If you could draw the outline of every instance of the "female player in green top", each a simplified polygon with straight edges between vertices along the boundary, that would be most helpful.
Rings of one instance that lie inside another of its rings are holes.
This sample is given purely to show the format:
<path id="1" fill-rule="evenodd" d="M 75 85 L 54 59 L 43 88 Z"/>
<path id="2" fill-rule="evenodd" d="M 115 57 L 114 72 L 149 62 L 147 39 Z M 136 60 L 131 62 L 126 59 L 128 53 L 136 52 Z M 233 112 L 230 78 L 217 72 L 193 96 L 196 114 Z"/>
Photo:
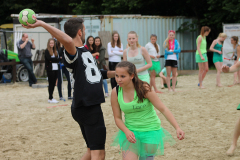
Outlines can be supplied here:
<path id="1" fill-rule="evenodd" d="M 161 122 L 156 113 L 154 107 L 156 108 L 163 114 L 176 130 L 177 136 L 179 140 L 184 139 L 184 132 L 180 128 L 177 123 L 174 117 L 170 111 L 161 101 L 158 97 L 156 93 L 153 91 L 148 83 L 143 81 L 138 78 L 136 68 L 134 64 L 128 61 L 124 61 L 119 63 L 116 67 L 116 72 L 115 76 L 116 80 L 119 85 L 113 89 L 111 96 L 111 103 L 113 111 L 115 122 L 120 130 L 114 140 L 113 145 L 115 146 L 120 145 L 122 152 L 123 160 L 138 160 L 138 156 L 140 160 L 153 160 L 154 156 L 158 155 L 162 155 L 164 152 L 164 143 L 168 142 L 173 145 L 175 142 L 169 133 L 161 127 Z M 125 115 L 125 124 L 122 119 L 122 115 L 121 111 L 123 111 Z"/>
<path id="2" fill-rule="evenodd" d="M 210 32 L 211 31 L 209 27 L 205 26 L 204 25 L 201 29 L 200 35 L 197 38 L 196 42 L 197 46 L 196 55 L 196 63 L 198 63 L 199 71 L 198 78 L 199 76 L 199 85 L 198 83 L 199 88 L 204 88 L 202 84 L 204 77 L 205 79 L 206 73 L 207 73 L 209 69 L 208 65 L 207 50 L 207 45 L 206 36 L 208 36 Z"/>
<path id="3" fill-rule="evenodd" d="M 220 33 L 217 39 L 215 39 L 212 43 L 210 47 L 210 50 L 214 52 L 213 57 L 213 62 L 217 70 L 216 85 L 216 86 L 221 87 L 222 87 L 220 80 L 220 74 L 222 71 L 223 60 L 222 53 L 223 42 L 226 38 L 228 36 L 224 33 Z"/>

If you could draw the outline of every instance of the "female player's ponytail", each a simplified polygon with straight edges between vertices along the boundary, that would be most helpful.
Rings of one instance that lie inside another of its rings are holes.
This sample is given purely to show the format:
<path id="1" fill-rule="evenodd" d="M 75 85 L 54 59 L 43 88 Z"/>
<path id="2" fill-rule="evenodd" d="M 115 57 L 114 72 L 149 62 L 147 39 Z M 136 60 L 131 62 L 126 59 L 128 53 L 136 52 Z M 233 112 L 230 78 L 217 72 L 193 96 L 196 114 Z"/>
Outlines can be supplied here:
<path id="1" fill-rule="evenodd" d="M 139 79 L 137 75 L 137 71 L 135 65 L 132 63 L 127 61 L 123 61 L 117 64 L 116 68 L 126 68 L 128 73 L 130 74 L 128 75 L 133 75 L 134 73 L 134 79 L 133 77 L 132 81 L 134 85 L 135 91 L 136 89 L 138 99 L 138 103 L 144 102 L 143 101 L 148 91 L 151 91 L 151 89 L 150 85 L 146 82 Z"/>

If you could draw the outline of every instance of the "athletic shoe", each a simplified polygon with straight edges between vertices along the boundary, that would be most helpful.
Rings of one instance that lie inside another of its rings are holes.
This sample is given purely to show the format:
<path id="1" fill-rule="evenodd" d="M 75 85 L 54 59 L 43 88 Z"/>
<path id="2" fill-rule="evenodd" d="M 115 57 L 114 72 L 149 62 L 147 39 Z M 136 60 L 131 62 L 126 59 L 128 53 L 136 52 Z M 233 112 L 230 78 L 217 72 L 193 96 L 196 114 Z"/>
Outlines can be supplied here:
<path id="1" fill-rule="evenodd" d="M 109 97 L 109 94 L 107 93 L 105 93 L 105 97 Z"/>
<path id="2" fill-rule="evenodd" d="M 60 97 L 59 100 L 66 100 L 62 97 Z"/>
<path id="3" fill-rule="evenodd" d="M 73 99 L 73 97 L 68 97 L 68 101 L 69 100 Z"/>
<path id="4" fill-rule="evenodd" d="M 47 101 L 50 103 L 57 103 L 60 102 L 54 99 L 50 100 Z"/>

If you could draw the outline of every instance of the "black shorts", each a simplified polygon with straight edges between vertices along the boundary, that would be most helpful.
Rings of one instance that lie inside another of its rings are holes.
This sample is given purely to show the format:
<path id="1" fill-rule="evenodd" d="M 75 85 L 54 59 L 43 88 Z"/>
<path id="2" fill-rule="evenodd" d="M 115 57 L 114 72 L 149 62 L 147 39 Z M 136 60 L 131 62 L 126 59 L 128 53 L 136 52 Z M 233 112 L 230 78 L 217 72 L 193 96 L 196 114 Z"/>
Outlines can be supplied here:
<path id="1" fill-rule="evenodd" d="M 105 149 L 106 135 L 106 129 L 104 121 L 103 115 L 100 104 L 92 106 L 83 106 L 79 108 L 71 108 L 72 116 L 73 118 L 80 126 L 81 131 L 86 143 L 88 148 L 90 148 L 90 150 L 103 150 Z"/>
<path id="2" fill-rule="evenodd" d="M 170 66 L 176 68 L 178 68 L 178 61 L 176 60 L 166 60 L 165 63 L 165 67 Z"/>

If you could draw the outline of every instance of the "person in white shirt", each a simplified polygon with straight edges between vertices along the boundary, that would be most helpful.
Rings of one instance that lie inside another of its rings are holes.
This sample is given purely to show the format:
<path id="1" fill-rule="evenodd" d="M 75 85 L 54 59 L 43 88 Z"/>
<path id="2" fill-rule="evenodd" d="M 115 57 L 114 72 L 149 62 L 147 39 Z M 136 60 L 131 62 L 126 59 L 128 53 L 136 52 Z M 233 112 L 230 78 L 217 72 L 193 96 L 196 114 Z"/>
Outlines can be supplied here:
<path id="1" fill-rule="evenodd" d="M 150 41 L 152 42 L 148 42 L 145 47 L 149 54 L 152 62 L 152 67 L 148 69 L 150 73 L 150 85 L 152 88 L 152 85 L 156 93 L 162 93 L 162 92 L 158 90 L 156 86 L 155 79 L 156 75 L 160 73 L 161 69 L 160 60 L 159 61 L 160 55 L 160 46 L 156 43 L 157 39 L 157 35 L 153 34 L 150 37 Z"/>
<path id="2" fill-rule="evenodd" d="M 123 55 L 123 44 L 121 42 L 119 34 L 117 31 L 113 31 L 112 36 L 111 42 L 108 43 L 107 49 L 109 57 L 109 70 L 115 71 L 115 68 L 118 63 L 121 62 L 121 58 Z M 115 78 L 111 78 L 111 87 L 113 88 L 117 86 L 117 82 L 116 82 Z"/>

